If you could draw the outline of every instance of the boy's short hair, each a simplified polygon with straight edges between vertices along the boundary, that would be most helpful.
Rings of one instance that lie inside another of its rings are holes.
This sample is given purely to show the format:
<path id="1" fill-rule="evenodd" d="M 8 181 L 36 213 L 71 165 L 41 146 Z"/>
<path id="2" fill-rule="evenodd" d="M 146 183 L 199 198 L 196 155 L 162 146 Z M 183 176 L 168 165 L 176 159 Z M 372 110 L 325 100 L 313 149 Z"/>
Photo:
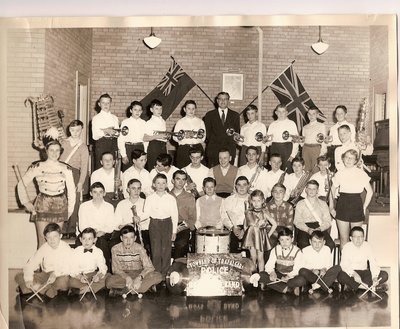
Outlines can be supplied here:
<path id="1" fill-rule="evenodd" d="M 114 154 L 112 152 L 106 151 L 107 152 L 103 152 L 101 156 L 101 161 L 103 159 L 104 155 L 111 155 L 114 161 L 115 159 Z"/>
<path id="2" fill-rule="evenodd" d="M 204 155 L 204 151 L 202 147 L 193 147 L 195 148 L 191 148 L 189 151 L 189 156 L 190 156 L 195 153 L 200 153 L 201 157 L 202 156 Z"/>
<path id="3" fill-rule="evenodd" d="M 206 183 L 211 182 L 215 185 L 213 186 L 216 186 L 216 180 L 212 177 L 206 177 L 205 179 L 204 177 L 203 183 L 203 187 L 205 187 Z"/>
<path id="4" fill-rule="evenodd" d="M 293 157 L 292 164 L 292 165 L 297 162 L 301 164 L 303 167 L 305 164 L 305 162 L 303 158 L 301 157 L 295 157 L 294 159 Z"/>
<path id="5" fill-rule="evenodd" d="M 132 160 L 136 160 L 140 158 L 142 156 L 148 154 L 142 150 L 136 149 L 134 149 L 131 154 L 132 156 Z"/>
<path id="6" fill-rule="evenodd" d="M 141 188 L 141 185 L 142 187 L 141 181 L 135 178 L 131 179 L 130 179 L 127 184 L 128 189 L 130 186 L 131 185 L 134 183 L 139 183 Z"/>
<path id="7" fill-rule="evenodd" d="M 282 162 L 282 157 L 280 153 L 272 153 L 270 156 L 270 161 L 273 157 L 280 158 Z"/>
<path id="8" fill-rule="evenodd" d="M 364 229 L 360 226 L 357 226 L 353 227 L 350 231 L 349 235 L 350 235 L 351 238 L 353 234 L 353 233 L 357 231 L 362 233 L 364 237 L 365 235 Z"/>
<path id="9" fill-rule="evenodd" d="M 185 176 L 185 179 L 187 179 L 187 173 L 183 170 L 179 169 L 181 170 L 177 170 L 173 173 L 172 178 L 173 179 L 175 179 L 177 175 L 181 175 Z"/>
<path id="10" fill-rule="evenodd" d="M 76 120 L 78 119 L 71 121 L 70 125 L 69 123 L 69 128 L 74 127 L 80 126 L 83 127 L 84 125 L 82 121 L 80 120 Z"/>
<path id="11" fill-rule="evenodd" d="M 328 161 L 326 162 L 330 163 L 330 158 L 326 155 L 322 155 L 318 157 L 317 160 L 317 164 L 318 164 L 322 161 Z"/>
<path id="12" fill-rule="evenodd" d="M 283 108 L 283 109 L 287 110 L 287 109 L 286 105 L 285 105 L 281 103 L 279 104 L 275 107 L 275 108 L 273 112 L 277 111 L 279 108 Z"/>
<path id="13" fill-rule="evenodd" d="M 247 177 L 242 175 L 242 176 L 237 177 L 235 181 L 235 185 L 237 185 L 239 181 L 246 181 L 249 185 L 249 181 Z"/>
<path id="14" fill-rule="evenodd" d="M 153 99 L 150 104 L 150 108 L 153 108 L 155 106 L 162 106 L 162 102 L 161 101 L 157 99 Z"/>
<path id="15" fill-rule="evenodd" d="M 99 102 L 102 98 L 106 98 L 110 99 L 111 103 L 112 102 L 112 98 L 108 93 L 104 93 L 106 94 L 102 94 L 99 98 L 98 100 Z"/>
<path id="16" fill-rule="evenodd" d="M 156 180 L 159 179 L 163 179 L 167 182 L 168 181 L 166 175 L 165 175 L 161 173 L 157 173 L 159 174 L 155 174 L 157 175 L 153 178 L 152 183 L 155 184 Z"/>
<path id="17" fill-rule="evenodd" d="M 248 111 L 253 110 L 257 112 L 258 112 L 258 109 L 256 105 L 252 104 L 251 104 L 245 108 L 244 112 L 247 114 Z"/>
<path id="18" fill-rule="evenodd" d="M 125 225 L 125 226 L 121 228 L 120 233 L 120 235 L 121 237 L 126 234 L 130 233 L 134 233 L 135 236 L 136 234 L 136 232 L 133 226 L 134 225 Z"/>
<path id="19" fill-rule="evenodd" d="M 261 190 L 257 190 L 257 189 L 253 191 L 250 195 L 250 199 L 255 197 L 259 197 L 263 200 L 265 201 L 264 193 Z"/>
<path id="20" fill-rule="evenodd" d="M 162 153 L 158 155 L 156 159 L 156 162 L 160 162 L 163 166 L 167 166 L 170 167 L 172 163 L 172 156 L 166 153 Z"/>
<path id="21" fill-rule="evenodd" d="M 96 188 L 102 188 L 104 192 L 105 190 L 105 189 L 104 185 L 100 182 L 95 182 L 91 184 L 90 188 L 90 192 L 91 192 Z"/>
<path id="22" fill-rule="evenodd" d="M 345 131 L 351 132 L 351 130 L 349 126 L 350 125 L 344 124 L 337 128 L 338 131 L 342 129 L 343 130 L 347 130 Z"/>
<path id="23" fill-rule="evenodd" d="M 318 230 L 314 230 L 311 234 L 310 236 L 310 240 L 314 237 L 318 239 L 319 240 L 325 240 L 325 237 L 323 232 Z"/>
<path id="24" fill-rule="evenodd" d="M 246 150 L 246 155 L 247 155 L 249 150 L 253 150 L 256 151 L 257 155 L 261 154 L 260 153 L 259 149 L 255 146 L 248 146 Z"/>
<path id="25" fill-rule="evenodd" d="M 93 234 L 93 237 L 96 238 L 96 232 L 92 227 L 88 227 L 86 228 L 81 232 L 80 237 L 83 237 L 84 234 Z"/>
<path id="26" fill-rule="evenodd" d="M 280 183 L 275 183 L 277 184 L 274 184 L 271 190 L 271 194 L 274 190 L 274 189 L 279 188 L 283 188 L 286 193 L 286 188 L 284 184 Z"/>
<path id="27" fill-rule="evenodd" d="M 336 107 L 334 111 L 335 116 L 337 111 L 339 109 L 341 109 L 347 114 L 348 111 L 346 106 L 344 105 L 340 105 L 336 106 Z"/>
<path id="28" fill-rule="evenodd" d="M 57 232 L 60 234 L 61 234 L 61 227 L 56 223 L 51 223 L 47 224 L 43 231 L 43 235 L 46 236 L 48 233 L 56 231 Z"/>
<path id="29" fill-rule="evenodd" d="M 128 108 L 130 110 L 132 110 L 134 106 L 141 106 L 139 107 L 143 108 L 143 106 L 141 102 L 139 101 L 135 101 L 137 100 L 133 101 L 132 101 Z"/>
<path id="30" fill-rule="evenodd" d="M 314 180 L 309 180 L 306 184 L 306 186 L 313 185 L 317 185 L 315 186 L 319 187 L 319 184 L 316 180 L 312 179 Z"/>
<path id="31" fill-rule="evenodd" d="M 230 155 L 230 153 L 229 149 L 228 149 L 224 147 L 220 149 L 219 149 L 218 153 L 223 153 L 228 152 Z"/>
<path id="32" fill-rule="evenodd" d="M 343 161 L 347 153 L 349 153 L 355 157 L 356 162 L 358 162 L 359 158 L 359 152 L 357 150 L 353 149 L 350 149 L 346 151 L 341 155 L 341 158 Z"/>
<path id="33" fill-rule="evenodd" d="M 293 238 L 293 231 L 290 229 L 286 227 L 283 227 L 283 228 L 279 230 L 278 235 L 278 239 L 282 236 L 289 236 Z"/>
<path id="34" fill-rule="evenodd" d="M 316 107 L 312 107 L 308 109 L 308 113 L 310 111 L 315 111 L 319 112 L 319 109 Z"/>

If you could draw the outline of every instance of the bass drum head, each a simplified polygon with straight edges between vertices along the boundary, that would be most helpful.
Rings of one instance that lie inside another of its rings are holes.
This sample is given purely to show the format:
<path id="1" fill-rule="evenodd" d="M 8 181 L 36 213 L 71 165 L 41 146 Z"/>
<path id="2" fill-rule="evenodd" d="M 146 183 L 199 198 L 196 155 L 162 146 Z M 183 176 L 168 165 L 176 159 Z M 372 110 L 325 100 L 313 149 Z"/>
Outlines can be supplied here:
<path id="1" fill-rule="evenodd" d="M 177 258 L 169 268 L 166 275 L 166 285 L 168 290 L 172 293 L 177 295 L 182 294 L 185 290 L 187 286 L 189 279 L 189 272 L 187 268 L 187 258 Z"/>

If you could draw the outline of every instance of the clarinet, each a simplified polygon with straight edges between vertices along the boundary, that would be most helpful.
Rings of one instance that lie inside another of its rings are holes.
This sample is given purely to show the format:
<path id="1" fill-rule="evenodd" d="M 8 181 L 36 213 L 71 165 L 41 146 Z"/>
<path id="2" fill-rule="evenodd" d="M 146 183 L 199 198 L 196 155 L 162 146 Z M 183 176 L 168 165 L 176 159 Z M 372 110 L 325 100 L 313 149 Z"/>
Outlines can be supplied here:
<path id="1" fill-rule="evenodd" d="M 135 223 L 133 218 L 133 223 L 135 228 L 136 228 L 138 232 L 141 245 L 144 246 L 144 244 L 141 231 L 141 227 L 140 223 Z M 133 217 L 137 217 L 138 216 L 136 208 L 136 205 L 133 205 L 131 208 L 133 216 Z"/>
<path id="2" fill-rule="evenodd" d="M 115 160 L 114 177 L 114 194 L 112 200 L 117 201 L 115 200 L 119 200 L 119 184 L 121 173 L 121 158 L 119 150 L 117 151 L 115 151 L 116 161 Z"/>

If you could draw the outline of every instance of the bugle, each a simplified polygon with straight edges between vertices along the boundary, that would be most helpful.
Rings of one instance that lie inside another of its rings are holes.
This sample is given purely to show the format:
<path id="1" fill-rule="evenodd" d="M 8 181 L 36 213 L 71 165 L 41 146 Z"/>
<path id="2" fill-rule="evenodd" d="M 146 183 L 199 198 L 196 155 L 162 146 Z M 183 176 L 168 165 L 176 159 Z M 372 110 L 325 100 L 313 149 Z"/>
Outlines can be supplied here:
<path id="1" fill-rule="evenodd" d="M 200 139 L 204 138 L 205 134 L 205 130 L 201 128 L 197 130 L 182 130 L 178 131 L 181 132 L 183 134 L 184 138 L 196 139 Z M 179 137 L 178 138 L 179 140 Z"/>
<path id="2" fill-rule="evenodd" d="M 304 137 L 304 136 L 295 135 L 291 135 L 288 131 L 284 131 L 282 134 L 282 139 L 286 141 L 287 140 L 291 137 L 293 143 L 304 143 L 305 138 Z"/>
<path id="3" fill-rule="evenodd" d="M 182 130 L 181 130 L 177 132 L 165 131 L 153 131 L 153 135 L 162 135 L 166 136 L 164 138 L 169 140 L 170 139 L 173 137 L 177 137 L 178 140 L 180 140 L 184 139 L 185 135 L 184 131 Z"/>
<path id="4" fill-rule="evenodd" d="M 265 135 L 264 136 L 262 132 L 257 132 L 255 135 L 255 139 L 257 142 L 261 142 L 266 143 L 272 141 L 273 137 L 273 134 Z"/>
<path id="5" fill-rule="evenodd" d="M 233 128 L 229 128 L 226 130 L 226 134 L 229 136 L 233 136 L 234 141 L 237 142 L 243 142 L 244 140 L 244 136 L 243 136 L 236 132 L 235 131 Z"/>

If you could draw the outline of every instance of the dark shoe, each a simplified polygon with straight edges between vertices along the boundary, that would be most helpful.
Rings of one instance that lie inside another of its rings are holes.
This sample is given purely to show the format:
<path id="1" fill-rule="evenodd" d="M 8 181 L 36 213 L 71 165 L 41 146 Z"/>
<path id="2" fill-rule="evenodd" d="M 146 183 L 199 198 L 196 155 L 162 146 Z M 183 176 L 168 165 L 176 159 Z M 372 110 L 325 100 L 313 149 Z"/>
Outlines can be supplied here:
<path id="1" fill-rule="evenodd" d="M 149 290 L 149 291 L 153 293 L 157 293 L 157 286 L 156 285 L 152 285 Z"/>

